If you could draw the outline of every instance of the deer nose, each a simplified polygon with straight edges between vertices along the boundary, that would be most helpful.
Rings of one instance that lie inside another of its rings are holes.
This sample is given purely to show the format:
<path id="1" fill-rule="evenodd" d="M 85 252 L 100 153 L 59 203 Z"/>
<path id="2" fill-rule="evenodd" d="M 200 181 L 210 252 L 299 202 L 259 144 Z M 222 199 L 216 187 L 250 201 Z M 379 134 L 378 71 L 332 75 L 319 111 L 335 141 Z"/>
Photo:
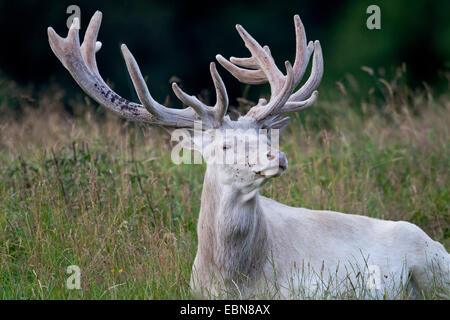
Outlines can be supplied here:
<path id="1" fill-rule="evenodd" d="M 279 168 L 281 168 L 283 170 L 287 169 L 288 163 L 288 162 L 284 153 L 285 152 L 279 152 L 278 160 L 279 164 Z"/>
<path id="2" fill-rule="evenodd" d="M 271 161 L 276 159 L 278 155 L 278 162 L 279 168 L 283 169 L 284 171 L 287 167 L 287 160 L 285 155 L 284 152 L 278 151 L 276 152 L 268 152 L 267 155 L 268 160 L 270 160 Z"/>

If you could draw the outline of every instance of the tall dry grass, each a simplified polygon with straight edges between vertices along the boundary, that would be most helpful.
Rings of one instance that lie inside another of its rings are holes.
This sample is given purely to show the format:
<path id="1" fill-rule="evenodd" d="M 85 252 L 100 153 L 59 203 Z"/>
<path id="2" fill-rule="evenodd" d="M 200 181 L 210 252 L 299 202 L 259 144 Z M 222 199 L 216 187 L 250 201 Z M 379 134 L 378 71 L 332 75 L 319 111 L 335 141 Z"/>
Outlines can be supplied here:
<path id="1" fill-rule="evenodd" d="M 196 250 L 196 222 L 199 209 L 204 165 L 175 165 L 171 162 L 169 137 L 165 130 L 123 121 L 108 113 L 97 113 L 88 99 L 75 99 L 69 102 L 75 114 L 64 111 L 64 90 L 54 87 L 34 97 L 11 84 L 2 82 L 0 92 L 0 110 L 5 110 L 16 103 L 24 109 L 18 114 L 5 111 L 0 123 L 0 299 L 22 298 L 41 299 L 75 298 L 128 299 L 167 299 L 190 298 L 189 277 Z M 338 84 L 341 91 L 323 95 L 314 108 L 292 116 L 293 120 L 282 137 L 282 149 L 289 159 L 289 168 L 283 176 L 274 180 L 263 189 L 262 193 L 288 205 L 340 211 L 385 219 L 410 221 L 420 226 L 434 239 L 450 248 L 448 167 L 450 162 L 449 124 L 450 99 L 448 95 L 434 96 L 430 90 L 412 91 L 395 79 L 389 81 L 376 79 L 377 86 L 362 99 L 362 92 L 352 93 L 351 80 Z M 82 290 L 66 290 L 66 268 L 70 265 L 79 265 L 82 272 Z"/>

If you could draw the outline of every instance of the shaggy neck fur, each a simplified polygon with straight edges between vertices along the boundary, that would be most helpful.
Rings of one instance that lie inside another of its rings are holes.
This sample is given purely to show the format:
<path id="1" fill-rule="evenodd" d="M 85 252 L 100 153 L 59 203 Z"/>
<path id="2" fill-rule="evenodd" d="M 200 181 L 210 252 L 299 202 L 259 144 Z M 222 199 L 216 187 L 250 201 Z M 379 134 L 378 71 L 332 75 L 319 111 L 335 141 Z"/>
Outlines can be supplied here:
<path id="1" fill-rule="evenodd" d="M 258 191 L 256 190 L 249 193 L 243 193 L 228 185 L 219 184 L 215 179 L 215 166 L 208 166 L 205 176 L 201 202 L 201 207 L 198 226 L 199 255 L 202 259 L 201 264 L 209 269 L 209 273 L 221 278 L 225 285 L 251 286 L 257 279 L 268 250 L 267 232 L 266 225 L 260 206 Z"/>

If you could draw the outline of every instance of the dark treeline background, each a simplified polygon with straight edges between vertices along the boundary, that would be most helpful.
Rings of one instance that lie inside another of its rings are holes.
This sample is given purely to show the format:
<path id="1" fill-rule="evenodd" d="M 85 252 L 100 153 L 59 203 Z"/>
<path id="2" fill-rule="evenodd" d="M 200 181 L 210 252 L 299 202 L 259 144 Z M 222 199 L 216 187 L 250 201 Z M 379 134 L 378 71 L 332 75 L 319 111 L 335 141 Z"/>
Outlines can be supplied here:
<path id="1" fill-rule="evenodd" d="M 248 56 L 247 51 L 233 25 L 241 23 L 262 45 L 268 44 L 280 68 L 286 58 L 293 62 L 295 51 L 293 15 L 298 13 L 304 23 L 308 39 L 321 41 L 325 63 L 325 73 L 322 85 L 322 92 L 351 74 L 360 83 L 371 81 L 369 75 L 360 70 L 362 65 L 386 70 L 386 77 L 402 63 L 406 63 L 409 85 L 416 87 L 423 86 L 423 80 L 437 91 L 448 90 L 448 83 L 444 76 L 450 65 L 450 1 L 403 0 L 375 1 L 371 0 L 351 1 L 318 0 L 314 1 L 289 0 L 285 1 L 212 1 L 201 3 L 174 1 L 47 1 L 1 0 L 0 5 L 0 34 L 2 42 L 0 57 L 0 76 L 13 80 L 22 86 L 32 87 L 38 91 L 55 82 L 72 94 L 81 94 L 80 90 L 49 48 L 46 29 L 51 25 L 62 37 L 67 34 L 66 21 L 70 15 L 66 13 L 66 8 L 73 3 L 81 8 L 81 36 L 92 14 L 97 10 L 103 11 L 103 21 L 99 37 L 103 45 L 97 56 L 100 71 L 105 79 L 113 83 L 116 91 L 125 97 L 135 98 L 119 48 L 121 43 L 126 43 L 135 56 L 155 98 L 162 102 L 171 91 L 169 81 L 172 76 L 180 77 L 182 86 L 191 94 L 212 89 L 212 84 L 208 69 L 209 63 L 219 53 L 225 56 Z M 367 15 L 366 10 L 372 3 L 381 7 L 381 30 L 368 30 L 366 26 Z M 224 78 L 233 104 L 236 97 L 242 94 L 243 87 L 220 67 L 219 71 Z M 251 89 L 250 97 L 259 94 L 258 90 L 266 90 L 263 85 L 262 89 Z"/>

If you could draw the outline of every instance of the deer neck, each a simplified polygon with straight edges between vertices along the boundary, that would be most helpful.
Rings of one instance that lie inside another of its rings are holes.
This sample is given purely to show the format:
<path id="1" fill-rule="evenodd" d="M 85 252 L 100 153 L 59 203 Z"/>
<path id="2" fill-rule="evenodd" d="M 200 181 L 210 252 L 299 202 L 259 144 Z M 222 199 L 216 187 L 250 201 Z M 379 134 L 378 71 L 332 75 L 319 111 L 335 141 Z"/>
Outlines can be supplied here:
<path id="1" fill-rule="evenodd" d="M 198 238 L 199 244 L 197 256 L 200 260 L 201 265 L 205 266 L 211 274 L 218 272 L 223 279 L 239 282 L 243 275 L 248 279 L 255 280 L 267 254 L 268 243 L 266 226 L 260 205 L 258 190 L 248 193 L 244 193 L 229 186 L 222 185 L 215 179 L 217 175 L 215 166 L 207 166 L 202 194 L 200 214 L 198 224 Z"/>

